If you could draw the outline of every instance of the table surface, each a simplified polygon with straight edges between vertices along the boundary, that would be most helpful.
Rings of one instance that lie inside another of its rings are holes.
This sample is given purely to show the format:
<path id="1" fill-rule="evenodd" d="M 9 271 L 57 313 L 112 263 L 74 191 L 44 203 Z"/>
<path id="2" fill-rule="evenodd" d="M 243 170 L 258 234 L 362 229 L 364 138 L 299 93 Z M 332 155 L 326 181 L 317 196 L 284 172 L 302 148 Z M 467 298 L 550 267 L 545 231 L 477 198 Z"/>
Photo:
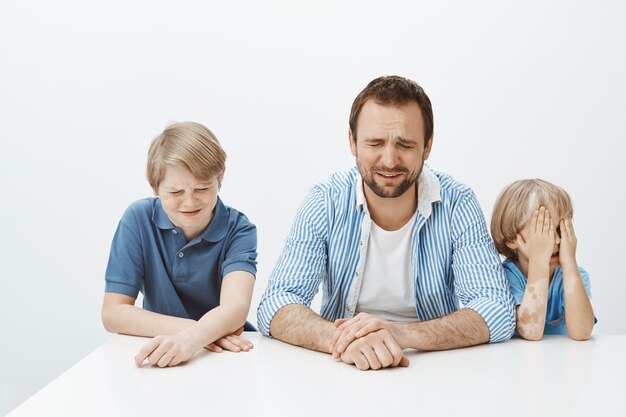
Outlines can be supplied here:
<path id="1" fill-rule="evenodd" d="M 248 353 L 214 353 L 202 350 L 189 362 L 178 367 L 162 369 L 145 364 L 140 368 L 134 366 L 133 357 L 147 339 L 136 337 L 116 335 L 9 414 L 9 416 L 211 416 L 215 415 L 258 416 L 382 415 L 387 416 L 445 415 L 450 416 L 626 416 L 626 408 L 623 404 L 626 370 L 626 336 L 595 336 L 585 342 L 577 342 L 561 336 L 546 336 L 540 343 L 514 339 L 507 342 L 449 351 L 433 352 L 405 351 L 411 362 L 409 367 L 364 372 L 334 360 L 328 355 L 292 346 L 256 333 L 245 333 L 256 347 Z"/>

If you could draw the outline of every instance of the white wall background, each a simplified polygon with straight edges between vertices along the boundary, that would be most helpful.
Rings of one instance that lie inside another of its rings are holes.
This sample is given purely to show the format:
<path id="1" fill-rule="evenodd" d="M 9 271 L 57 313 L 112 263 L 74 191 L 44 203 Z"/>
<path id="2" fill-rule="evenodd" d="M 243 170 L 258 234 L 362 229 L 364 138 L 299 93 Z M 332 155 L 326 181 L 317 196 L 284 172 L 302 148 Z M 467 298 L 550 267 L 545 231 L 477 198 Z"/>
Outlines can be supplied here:
<path id="1" fill-rule="evenodd" d="M 353 163 L 347 145 L 347 118 L 353 97 L 375 76 L 398 73 L 420 82 L 432 99 L 435 116 L 435 141 L 430 163 L 433 168 L 449 172 L 475 189 L 488 219 L 496 195 L 505 184 L 522 177 L 541 177 L 566 187 L 574 199 L 579 262 L 591 272 L 594 307 L 599 320 L 595 333 L 626 333 L 625 282 L 620 265 L 624 250 L 624 122 L 626 114 L 626 6 L 620 1 L 344 2 L 239 1 L 235 2 L 125 1 L 0 1 L 0 359 L 0 415 L 9 411 L 106 340 L 99 315 L 109 243 L 126 205 L 151 193 L 143 174 L 148 143 L 168 122 L 190 120 L 206 124 L 217 134 L 230 157 L 221 196 L 226 203 L 246 212 L 259 229 L 259 267 L 251 320 L 296 209 L 309 187 L 335 170 L 349 168 Z"/>

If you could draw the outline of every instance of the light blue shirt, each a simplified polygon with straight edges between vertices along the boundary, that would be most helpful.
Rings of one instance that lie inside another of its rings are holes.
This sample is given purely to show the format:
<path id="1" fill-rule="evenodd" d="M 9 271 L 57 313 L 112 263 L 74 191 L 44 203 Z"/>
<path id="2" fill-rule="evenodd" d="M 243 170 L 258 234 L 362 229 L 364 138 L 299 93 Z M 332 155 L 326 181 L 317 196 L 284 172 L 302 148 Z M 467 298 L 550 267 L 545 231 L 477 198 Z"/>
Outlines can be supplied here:
<path id="1" fill-rule="evenodd" d="M 565 319 L 564 288 L 563 287 L 563 273 L 560 265 L 555 270 L 548 289 L 548 293 L 546 319 L 544 330 L 544 335 L 568 335 Z M 503 264 L 506 276 L 509 282 L 516 307 L 521 304 L 526 288 L 527 278 L 513 261 L 505 260 Z M 580 275 L 585 289 L 588 296 L 591 299 L 589 275 L 587 271 L 582 268 L 579 268 Z M 594 324 L 598 321 L 594 317 Z"/>
<path id="2" fill-rule="evenodd" d="M 231 271 L 245 271 L 256 275 L 256 227 L 240 212 L 224 205 L 219 197 L 215 206 L 213 218 L 203 233 L 187 243 L 181 229 L 173 225 L 162 208 L 160 199 L 152 197 L 137 201 L 130 205 L 121 219 L 113 240 L 105 278 L 105 291 L 124 294 L 136 298 L 140 290 L 144 296 L 143 307 L 148 310 L 167 315 L 197 320 L 219 304 L 222 279 Z"/>
<path id="3" fill-rule="evenodd" d="M 504 341 L 512 336 L 515 326 L 513 302 L 499 258 L 487 229 L 482 211 L 472 190 L 444 173 L 434 173 L 425 165 L 418 181 L 418 203 L 411 240 L 411 269 L 413 277 L 416 315 L 419 320 L 430 320 L 450 314 L 460 308 L 459 301 L 482 316 L 490 329 L 490 342 Z M 301 304 L 309 307 L 321 283 L 323 288 L 323 297 L 320 315 L 327 320 L 353 317 L 358 300 L 372 221 L 362 194 L 362 180 L 356 167 L 347 172 L 336 173 L 327 180 L 313 187 L 297 212 L 291 229 L 258 307 L 258 326 L 265 335 L 269 335 L 271 320 L 279 309 L 288 304 Z"/>

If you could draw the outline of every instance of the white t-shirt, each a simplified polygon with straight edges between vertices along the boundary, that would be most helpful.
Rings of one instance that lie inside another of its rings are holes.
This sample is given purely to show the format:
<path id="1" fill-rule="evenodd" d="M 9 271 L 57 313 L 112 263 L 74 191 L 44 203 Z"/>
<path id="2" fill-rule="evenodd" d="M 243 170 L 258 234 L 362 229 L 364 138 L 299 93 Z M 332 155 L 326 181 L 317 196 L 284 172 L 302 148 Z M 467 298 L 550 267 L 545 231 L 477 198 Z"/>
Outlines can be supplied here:
<path id="1" fill-rule="evenodd" d="M 415 301 L 415 293 L 411 260 L 411 242 L 416 214 L 400 229 L 395 231 L 387 231 L 381 228 L 372 221 L 364 268 L 362 284 L 355 312 L 367 312 L 395 322 L 413 322 L 417 320 Z"/>

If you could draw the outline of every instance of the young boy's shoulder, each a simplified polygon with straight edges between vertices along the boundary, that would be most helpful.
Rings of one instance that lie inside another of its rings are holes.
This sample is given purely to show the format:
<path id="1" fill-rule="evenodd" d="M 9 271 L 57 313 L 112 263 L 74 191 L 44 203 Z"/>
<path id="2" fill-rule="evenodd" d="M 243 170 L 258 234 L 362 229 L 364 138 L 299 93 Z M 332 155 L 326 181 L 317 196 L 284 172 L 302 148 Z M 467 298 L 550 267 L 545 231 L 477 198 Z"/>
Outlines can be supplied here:
<path id="1" fill-rule="evenodd" d="M 233 207 L 226 205 L 218 198 L 214 220 L 217 224 L 214 226 L 219 230 L 221 230 L 226 235 L 240 235 L 241 233 L 254 235 L 254 239 L 256 240 L 256 226 L 244 213 Z"/>
<path id="2" fill-rule="evenodd" d="M 147 197 L 133 202 L 128 206 L 123 215 L 121 221 L 128 224 L 142 224 L 151 221 L 153 217 L 155 205 L 158 199 L 157 197 Z"/>

